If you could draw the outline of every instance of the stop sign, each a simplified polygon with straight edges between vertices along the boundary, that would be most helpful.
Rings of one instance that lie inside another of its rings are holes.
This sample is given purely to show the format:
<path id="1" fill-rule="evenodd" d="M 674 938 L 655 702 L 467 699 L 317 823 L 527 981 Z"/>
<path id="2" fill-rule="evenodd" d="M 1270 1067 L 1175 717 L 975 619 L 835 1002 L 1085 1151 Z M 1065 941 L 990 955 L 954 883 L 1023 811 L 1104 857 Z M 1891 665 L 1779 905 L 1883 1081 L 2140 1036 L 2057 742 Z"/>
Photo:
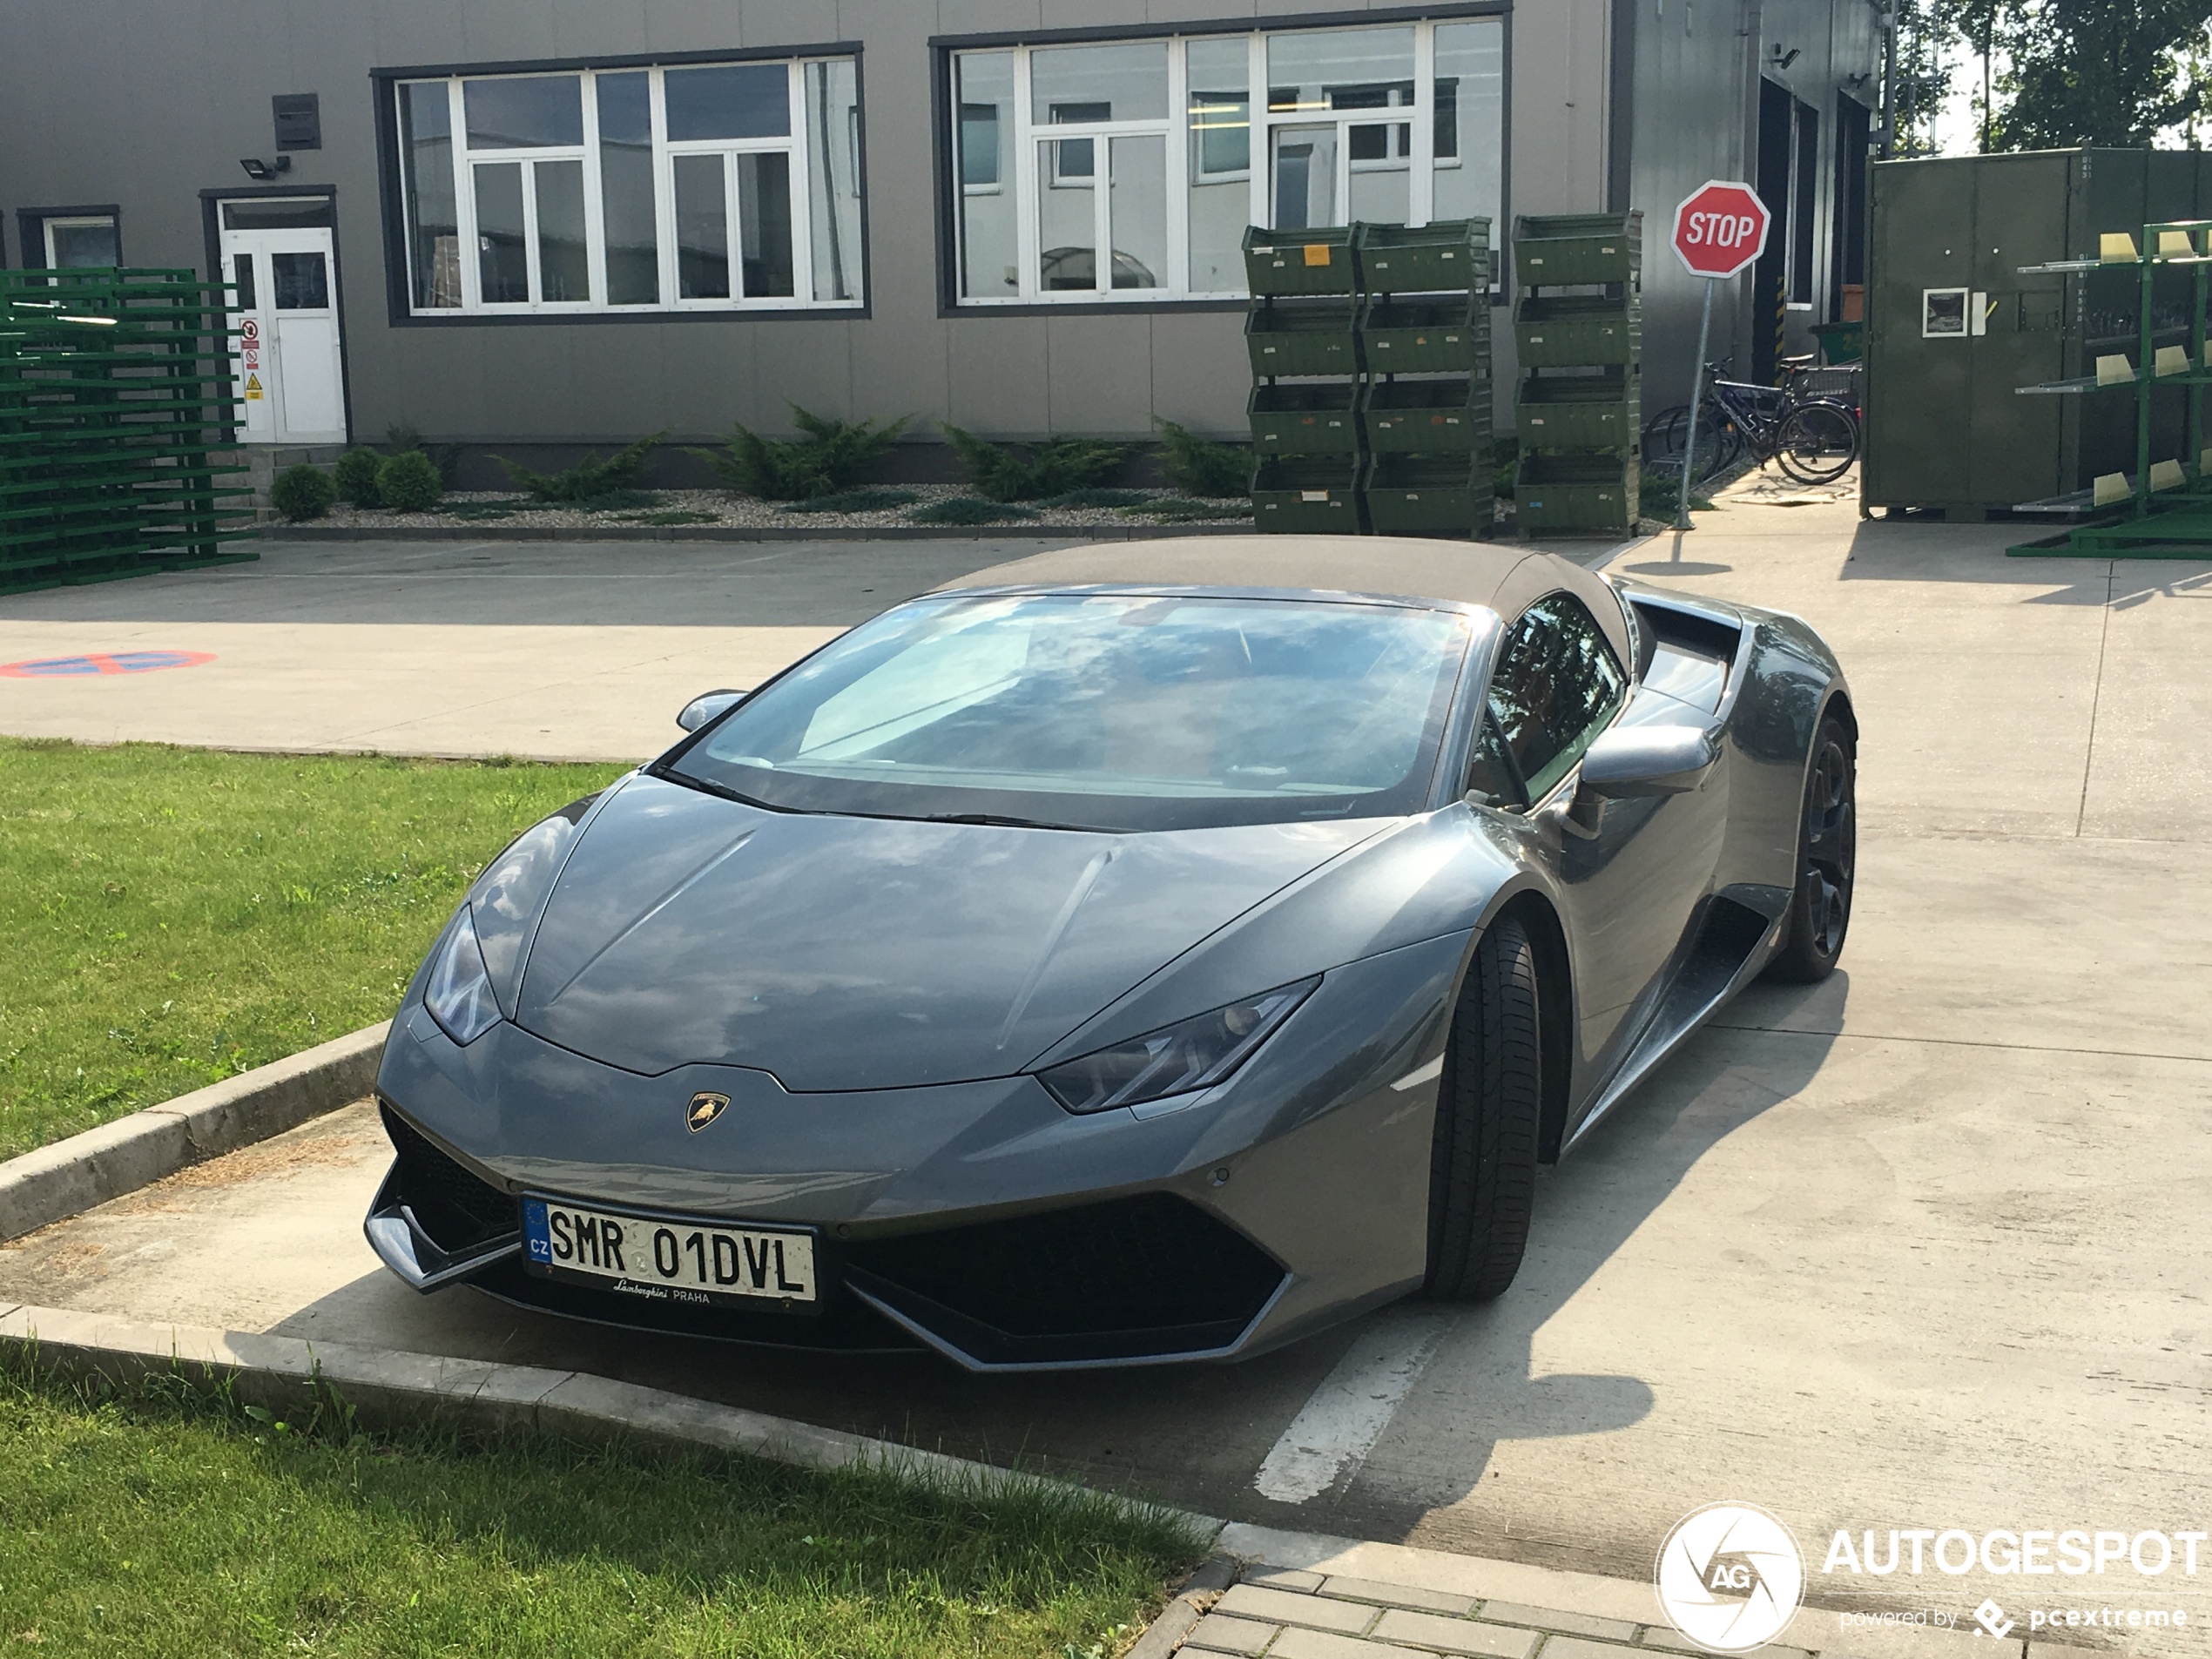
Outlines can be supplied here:
<path id="1" fill-rule="evenodd" d="M 1757 260 L 1764 249 L 1771 215 L 1751 186 L 1740 182 L 1715 180 L 1707 182 L 1680 204 L 1676 211 L 1671 240 L 1677 256 L 1692 273 L 1716 279 L 1732 277 Z"/>

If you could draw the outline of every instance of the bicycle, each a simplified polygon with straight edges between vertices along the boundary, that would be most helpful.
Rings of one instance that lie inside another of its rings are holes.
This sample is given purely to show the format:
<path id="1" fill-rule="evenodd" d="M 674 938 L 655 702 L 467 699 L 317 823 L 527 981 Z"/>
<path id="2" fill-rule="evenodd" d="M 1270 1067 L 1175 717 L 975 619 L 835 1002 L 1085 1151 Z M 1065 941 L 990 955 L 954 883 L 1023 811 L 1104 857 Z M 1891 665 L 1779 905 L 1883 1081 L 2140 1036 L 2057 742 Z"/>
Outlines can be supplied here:
<path id="1" fill-rule="evenodd" d="M 1847 471 L 1860 453 L 1861 431 L 1856 410 L 1835 397 L 1803 397 L 1788 388 L 1763 386 L 1723 379 L 1727 363 L 1708 363 L 1708 382 L 1696 430 L 1696 480 L 1707 482 L 1737 463 L 1747 448 L 1762 466 L 1775 460 L 1791 478 L 1805 484 L 1830 483 Z M 1689 432 L 1689 407 L 1683 404 L 1660 412 L 1642 429 L 1642 453 L 1647 464 L 1679 466 Z M 1789 370 L 1803 370 L 1810 359 L 1784 365 Z"/>

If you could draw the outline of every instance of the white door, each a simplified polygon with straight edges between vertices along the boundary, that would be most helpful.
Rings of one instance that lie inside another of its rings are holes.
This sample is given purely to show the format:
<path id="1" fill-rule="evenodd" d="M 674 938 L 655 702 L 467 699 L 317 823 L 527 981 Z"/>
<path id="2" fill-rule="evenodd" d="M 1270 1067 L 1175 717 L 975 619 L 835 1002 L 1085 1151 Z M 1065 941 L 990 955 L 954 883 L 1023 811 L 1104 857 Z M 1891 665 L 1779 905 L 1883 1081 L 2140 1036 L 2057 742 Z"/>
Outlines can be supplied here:
<path id="1" fill-rule="evenodd" d="M 238 287 L 240 337 L 233 368 L 241 394 L 237 415 L 245 442 L 298 444 L 347 442 L 342 351 L 338 317 L 338 277 L 327 198 L 290 201 L 256 198 L 224 202 L 219 244 L 225 278 Z"/>

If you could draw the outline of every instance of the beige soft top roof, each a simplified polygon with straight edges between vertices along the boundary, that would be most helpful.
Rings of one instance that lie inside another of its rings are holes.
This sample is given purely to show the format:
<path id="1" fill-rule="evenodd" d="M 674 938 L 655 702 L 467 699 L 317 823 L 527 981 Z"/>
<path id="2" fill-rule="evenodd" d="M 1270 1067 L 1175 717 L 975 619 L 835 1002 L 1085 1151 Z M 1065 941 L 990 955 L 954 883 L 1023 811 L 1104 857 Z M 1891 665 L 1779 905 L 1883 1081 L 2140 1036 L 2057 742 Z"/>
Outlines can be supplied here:
<path id="1" fill-rule="evenodd" d="M 1091 544 L 1046 552 L 978 570 L 943 584 L 938 591 L 996 587 L 1056 589 L 1103 585 L 1283 589 L 1422 598 L 1485 606 L 1509 620 L 1538 597 L 1563 590 L 1582 599 L 1624 662 L 1632 653 L 1620 605 L 1598 576 L 1556 555 L 1494 543 L 1379 536 L 1226 536 Z"/>

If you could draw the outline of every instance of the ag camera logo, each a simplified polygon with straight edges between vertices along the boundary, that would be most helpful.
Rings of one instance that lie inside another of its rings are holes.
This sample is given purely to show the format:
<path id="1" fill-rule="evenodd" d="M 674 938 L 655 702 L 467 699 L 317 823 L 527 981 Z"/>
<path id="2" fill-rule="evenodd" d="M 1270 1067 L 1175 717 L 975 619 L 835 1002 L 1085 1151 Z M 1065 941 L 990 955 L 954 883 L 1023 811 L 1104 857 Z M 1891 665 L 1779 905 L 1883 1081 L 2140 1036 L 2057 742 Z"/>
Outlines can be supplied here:
<path id="1" fill-rule="evenodd" d="M 1677 1522 L 1661 1547 L 1654 1574 L 1659 1601 L 1669 1622 L 1681 1635 L 1701 1648 L 1721 1654 L 1747 1653 L 1772 1641 L 1788 1628 L 1802 1603 L 1804 1584 L 1804 1561 L 1794 1536 L 1778 1519 L 1756 1506 L 1723 1501 L 1695 1510 Z"/>

